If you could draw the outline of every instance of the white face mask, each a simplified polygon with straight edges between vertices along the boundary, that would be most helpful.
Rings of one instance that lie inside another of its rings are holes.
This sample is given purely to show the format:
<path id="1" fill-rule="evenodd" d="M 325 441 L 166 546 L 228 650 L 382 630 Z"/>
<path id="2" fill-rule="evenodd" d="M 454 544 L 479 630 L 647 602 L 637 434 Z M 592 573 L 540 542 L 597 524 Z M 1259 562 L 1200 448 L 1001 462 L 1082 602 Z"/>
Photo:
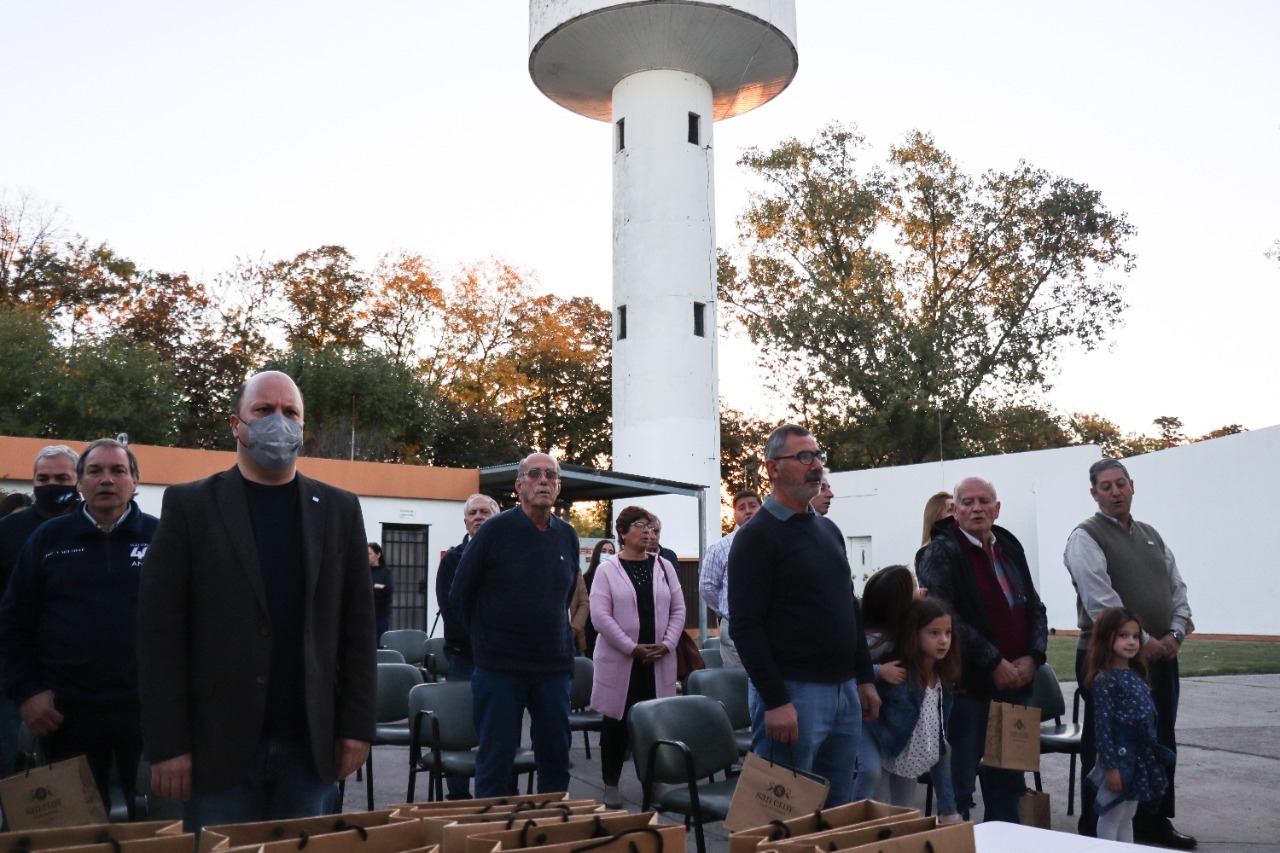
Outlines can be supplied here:
<path id="1" fill-rule="evenodd" d="M 242 422 L 247 430 L 248 436 L 244 444 L 251 457 L 264 468 L 271 471 L 281 471 L 294 464 L 303 444 L 303 431 L 301 425 L 287 418 L 282 413 L 277 413 L 249 422 Z"/>

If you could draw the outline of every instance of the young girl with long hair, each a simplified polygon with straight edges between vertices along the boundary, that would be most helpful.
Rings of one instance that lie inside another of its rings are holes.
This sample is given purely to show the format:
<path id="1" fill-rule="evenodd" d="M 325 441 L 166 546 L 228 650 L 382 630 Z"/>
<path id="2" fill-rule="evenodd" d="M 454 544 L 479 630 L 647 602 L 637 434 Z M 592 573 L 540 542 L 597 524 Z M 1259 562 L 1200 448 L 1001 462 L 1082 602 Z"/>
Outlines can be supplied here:
<path id="1" fill-rule="evenodd" d="M 926 771 L 930 773 L 937 798 L 939 823 L 959 822 L 951 776 L 949 748 L 944 732 L 953 701 L 951 691 L 960 676 L 962 666 L 958 635 L 953 633 L 953 619 L 950 609 L 940 600 L 928 597 L 915 601 L 906 613 L 899 642 L 903 666 L 907 676 L 901 684 L 876 683 L 882 702 L 879 718 L 868 725 L 869 738 L 878 746 L 881 771 L 875 799 L 899 805 L 913 805 L 918 792 L 917 777 Z"/>
<path id="2" fill-rule="evenodd" d="M 1098 786 L 1098 796 L 1094 809 L 1098 816 L 1097 838 L 1133 842 L 1133 818 L 1141 801 L 1160 798 L 1166 790 L 1167 779 L 1162 765 L 1172 764 L 1173 752 L 1156 741 L 1156 710 L 1148 684 L 1141 623 L 1128 608 L 1107 608 L 1095 622 L 1085 668 L 1085 686 L 1091 689 L 1093 698 L 1097 759 L 1089 778 Z"/>
<path id="3" fill-rule="evenodd" d="M 917 588 L 914 576 L 905 565 L 890 565 L 879 570 L 866 582 L 860 602 L 860 612 L 877 684 L 900 685 L 906 680 L 907 674 L 899 659 L 897 636 L 914 601 L 923 597 L 927 591 Z M 870 737 L 862 737 L 859 743 L 857 754 L 857 773 L 852 794 L 854 801 L 873 798 L 878 790 L 880 781 L 880 748 Z"/>

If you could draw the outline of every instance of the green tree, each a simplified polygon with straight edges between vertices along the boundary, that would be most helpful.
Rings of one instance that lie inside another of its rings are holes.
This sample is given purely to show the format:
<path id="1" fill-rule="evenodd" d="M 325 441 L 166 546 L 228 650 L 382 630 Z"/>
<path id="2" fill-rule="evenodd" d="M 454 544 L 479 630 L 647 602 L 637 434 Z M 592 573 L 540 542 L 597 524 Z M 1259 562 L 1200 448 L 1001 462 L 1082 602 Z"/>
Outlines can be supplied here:
<path id="1" fill-rule="evenodd" d="M 40 401 L 59 358 L 53 340 L 53 332 L 48 320 L 32 307 L 0 305 L 0 435 L 43 436 L 49 427 Z"/>
<path id="2" fill-rule="evenodd" d="M 335 347 L 317 350 L 297 344 L 288 354 L 267 363 L 266 369 L 282 370 L 295 379 L 304 397 L 306 422 L 304 454 L 317 457 L 420 464 L 425 462 L 441 418 L 434 399 L 409 369 L 385 355 L 370 350 Z"/>
<path id="3" fill-rule="evenodd" d="M 747 149 L 739 163 L 764 183 L 742 217 L 738 256 L 721 259 L 720 293 L 760 351 L 771 353 L 766 367 L 785 362 L 791 372 L 779 384 L 805 422 L 841 449 L 841 467 L 916 463 L 967 452 L 963 436 L 977 433 L 985 413 L 1012 406 L 1040 388 L 1068 343 L 1090 350 L 1099 343 L 1123 310 L 1122 288 L 1108 273 L 1132 268 L 1126 243 L 1134 231 L 1123 215 L 1109 212 L 1094 189 L 1022 163 L 1007 172 L 991 171 L 976 177 L 965 174 L 928 134 L 914 132 L 891 150 L 888 165 L 863 167 L 858 160 L 866 142 L 856 130 L 836 125 L 826 127 L 810 142 L 788 139 L 772 150 Z"/>

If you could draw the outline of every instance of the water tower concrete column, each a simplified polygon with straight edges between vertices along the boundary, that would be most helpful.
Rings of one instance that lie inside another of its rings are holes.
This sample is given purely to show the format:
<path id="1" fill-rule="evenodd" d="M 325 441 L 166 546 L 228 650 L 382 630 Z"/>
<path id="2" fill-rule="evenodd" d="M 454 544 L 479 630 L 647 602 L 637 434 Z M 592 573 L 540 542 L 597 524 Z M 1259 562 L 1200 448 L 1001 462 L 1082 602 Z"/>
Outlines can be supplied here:
<path id="1" fill-rule="evenodd" d="M 719 427 L 712 135 L 712 88 L 697 75 L 673 70 L 652 70 L 625 76 L 613 90 L 613 265 L 615 310 L 613 362 L 613 441 L 614 469 L 709 486 L 708 506 L 715 508 L 719 491 Z M 681 553 L 692 556 L 687 544 L 697 544 L 697 529 L 688 498 L 648 498 L 643 504 L 663 518 L 665 542 L 682 545 Z M 719 525 L 715 509 L 708 522 Z"/>

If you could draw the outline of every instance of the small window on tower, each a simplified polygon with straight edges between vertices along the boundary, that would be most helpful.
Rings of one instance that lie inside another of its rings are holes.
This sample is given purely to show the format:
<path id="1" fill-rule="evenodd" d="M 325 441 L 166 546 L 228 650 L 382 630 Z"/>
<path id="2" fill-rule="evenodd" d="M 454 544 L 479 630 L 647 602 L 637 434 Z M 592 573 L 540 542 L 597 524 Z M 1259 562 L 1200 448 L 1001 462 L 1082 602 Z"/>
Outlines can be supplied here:
<path id="1" fill-rule="evenodd" d="M 616 149 L 619 153 L 625 149 L 625 118 L 620 118 L 616 123 Z"/>
<path id="2" fill-rule="evenodd" d="M 698 114 L 690 112 L 688 115 L 688 143 L 696 145 L 700 145 L 700 118 Z"/>
<path id="3" fill-rule="evenodd" d="M 706 303 L 694 302 L 693 307 L 694 335 L 700 337 L 706 337 L 705 316 Z"/>
<path id="4" fill-rule="evenodd" d="M 617 310 L 617 337 L 619 341 L 627 338 L 627 311 L 626 306 L 619 306 Z"/>

